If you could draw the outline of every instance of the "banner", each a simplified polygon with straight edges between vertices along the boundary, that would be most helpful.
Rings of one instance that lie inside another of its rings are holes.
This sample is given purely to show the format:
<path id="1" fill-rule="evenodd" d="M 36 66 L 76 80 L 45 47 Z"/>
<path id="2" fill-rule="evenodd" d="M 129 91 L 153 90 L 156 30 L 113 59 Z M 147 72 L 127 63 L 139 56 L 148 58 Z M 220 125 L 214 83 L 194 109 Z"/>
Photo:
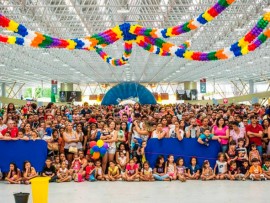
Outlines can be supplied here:
<path id="1" fill-rule="evenodd" d="M 41 172 L 45 163 L 45 161 L 47 157 L 47 144 L 46 142 L 42 140 L 30 141 L 23 141 L 20 140 L 16 141 L 0 141 L 0 168 L 2 172 L 8 172 L 9 170 L 9 165 L 11 162 L 15 162 L 21 171 L 22 169 L 23 171 L 23 164 L 25 160 L 29 161 L 36 170 L 37 172 Z"/>
<path id="2" fill-rule="evenodd" d="M 57 95 L 57 81 L 55 80 L 51 80 L 51 102 L 56 102 L 55 95 Z"/>
<path id="3" fill-rule="evenodd" d="M 177 139 L 171 138 L 165 138 L 160 140 L 152 138 L 148 141 L 145 151 L 146 158 L 149 162 L 152 168 L 154 168 L 156 160 L 159 155 L 164 155 L 165 161 L 170 154 L 174 155 L 175 162 L 181 156 L 184 160 L 185 165 L 187 168 L 190 164 L 190 158 L 194 156 L 197 157 L 199 166 L 202 166 L 204 160 L 208 160 L 213 168 L 217 159 L 217 156 L 220 151 L 220 144 L 216 141 L 210 141 L 209 147 L 198 143 L 196 139 L 190 138 L 186 138 L 181 141 Z"/>
<path id="4" fill-rule="evenodd" d="M 206 79 L 204 78 L 200 80 L 200 93 L 206 93 Z"/>

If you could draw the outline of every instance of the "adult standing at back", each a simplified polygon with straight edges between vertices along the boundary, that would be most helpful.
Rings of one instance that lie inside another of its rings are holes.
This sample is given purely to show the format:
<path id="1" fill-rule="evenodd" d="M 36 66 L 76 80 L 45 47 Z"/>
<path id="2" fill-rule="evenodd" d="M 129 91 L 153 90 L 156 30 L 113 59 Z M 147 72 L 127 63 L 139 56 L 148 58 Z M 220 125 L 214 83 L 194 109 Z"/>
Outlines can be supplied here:
<path id="1" fill-rule="evenodd" d="M 107 148 L 107 153 L 103 156 L 102 161 L 102 168 L 103 172 L 105 172 L 108 161 L 109 162 L 114 160 L 114 158 L 116 151 L 117 134 L 117 130 L 116 132 L 115 127 L 116 125 L 114 121 L 111 121 L 109 124 L 108 132 L 107 134 L 103 133 L 100 138 L 102 140 L 108 144 L 109 146 L 108 150 Z"/>
<path id="2" fill-rule="evenodd" d="M 6 127 L 3 131 L 2 129 L 1 133 L 4 137 L 7 132 L 11 133 L 10 134 L 11 139 L 12 138 L 16 138 L 18 134 L 18 129 L 15 125 L 15 121 L 11 120 L 8 120 L 7 123 L 7 129 Z"/>
<path id="3" fill-rule="evenodd" d="M 255 143 L 257 147 L 257 151 L 258 150 L 261 156 L 262 156 L 262 142 L 263 130 L 262 126 L 258 124 L 258 119 L 256 115 L 252 115 L 250 118 L 251 122 L 251 124 L 246 127 L 246 131 L 250 141 L 250 144 Z"/>
<path id="4" fill-rule="evenodd" d="M 213 133 L 215 137 L 216 136 L 220 137 L 221 141 L 220 140 L 221 148 L 222 152 L 224 153 L 226 152 L 228 147 L 229 133 L 229 129 L 227 125 L 226 126 L 225 121 L 223 117 L 219 117 L 216 121 L 216 125 L 214 125 L 212 131 L 212 135 Z"/>
<path id="5" fill-rule="evenodd" d="M 64 150 L 68 161 L 69 166 L 70 166 L 72 161 L 74 157 L 74 153 L 78 153 L 76 151 L 76 148 L 78 151 L 77 144 L 80 141 L 78 133 L 75 133 L 77 132 L 73 130 L 73 126 L 72 123 L 68 123 L 66 130 L 63 134 L 63 138 L 65 142 Z"/>

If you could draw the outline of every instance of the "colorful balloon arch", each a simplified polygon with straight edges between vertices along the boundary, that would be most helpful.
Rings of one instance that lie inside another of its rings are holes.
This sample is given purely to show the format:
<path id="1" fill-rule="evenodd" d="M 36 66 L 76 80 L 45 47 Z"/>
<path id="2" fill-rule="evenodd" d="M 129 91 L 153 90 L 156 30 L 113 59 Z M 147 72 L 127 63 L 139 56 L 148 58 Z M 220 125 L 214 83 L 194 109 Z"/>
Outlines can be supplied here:
<path id="1" fill-rule="evenodd" d="M 125 65 L 128 61 L 132 52 L 132 46 L 134 42 L 139 46 L 152 53 L 162 56 L 175 56 L 191 60 L 201 61 L 222 60 L 245 55 L 261 46 L 270 36 L 270 28 L 266 29 L 266 28 L 270 21 L 270 12 L 264 14 L 250 31 L 238 41 L 234 43 L 230 46 L 213 52 L 200 52 L 188 50 L 190 46 L 190 42 L 188 41 L 179 46 L 165 41 L 160 38 L 167 38 L 181 35 L 190 31 L 195 30 L 211 21 L 220 14 L 236 0 L 219 0 L 219 1 L 195 19 L 189 21 L 181 25 L 163 29 L 150 28 L 146 28 L 139 25 L 132 25 L 128 23 L 122 24 L 98 34 L 89 37 L 72 39 L 65 39 L 57 38 L 27 29 L 25 26 L 7 18 L 3 15 L 0 14 L 0 26 L 4 28 L 20 35 L 22 37 L 8 36 L 0 35 L 0 42 L 25 46 L 43 48 L 63 48 L 71 50 L 77 49 L 88 50 L 95 50 L 101 57 L 104 61 L 114 66 L 118 66 Z M 121 58 L 117 59 L 113 58 L 103 51 L 103 48 L 123 38 L 124 42 L 124 52 Z"/>

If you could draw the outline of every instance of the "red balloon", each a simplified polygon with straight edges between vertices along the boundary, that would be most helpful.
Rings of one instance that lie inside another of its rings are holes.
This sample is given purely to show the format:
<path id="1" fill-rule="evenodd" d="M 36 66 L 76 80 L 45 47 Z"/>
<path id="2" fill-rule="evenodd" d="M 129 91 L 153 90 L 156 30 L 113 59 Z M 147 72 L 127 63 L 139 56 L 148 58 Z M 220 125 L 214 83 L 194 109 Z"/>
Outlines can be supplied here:
<path id="1" fill-rule="evenodd" d="M 91 154 L 90 153 L 90 149 L 87 150 L 87 155 Z"/>
<path id="2" fill-rule="evenodd" d="M 89 144 L 90 148 L 93 148 L 91 147 L 96 146 L 96 141 L 91 141 Z"/>

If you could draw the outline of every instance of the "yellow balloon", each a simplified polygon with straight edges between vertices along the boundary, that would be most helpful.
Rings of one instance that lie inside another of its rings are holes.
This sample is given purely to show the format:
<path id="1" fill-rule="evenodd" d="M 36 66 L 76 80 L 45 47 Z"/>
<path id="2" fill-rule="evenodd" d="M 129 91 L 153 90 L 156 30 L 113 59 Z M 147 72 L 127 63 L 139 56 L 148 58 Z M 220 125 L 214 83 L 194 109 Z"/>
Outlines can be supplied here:
<path id="1" fill-rule="evenodd" d="M 104 142 L 102 140 L 98 140 L 97 143 L 97 145 L 100 149 L 104 144 Z"/>

